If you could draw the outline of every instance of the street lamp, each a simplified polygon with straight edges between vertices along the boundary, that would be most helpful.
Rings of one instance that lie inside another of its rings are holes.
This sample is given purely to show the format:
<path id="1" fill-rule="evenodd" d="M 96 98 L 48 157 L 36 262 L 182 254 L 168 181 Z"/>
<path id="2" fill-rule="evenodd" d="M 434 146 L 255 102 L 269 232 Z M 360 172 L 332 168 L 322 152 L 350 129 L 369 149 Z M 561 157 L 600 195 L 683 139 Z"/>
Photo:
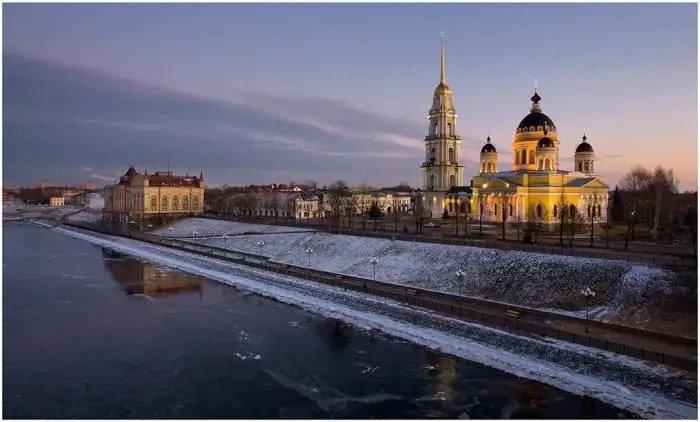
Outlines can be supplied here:
<path id="1" fill-rule="evenodd" d="M 595 297 L 595 292 L 589 287 L 585 287 L 581 292 L 585 299 L 586 307 L 586 326 L 585 331 L 587 332 L 589 331 L 588 327 L 589 311 L 589 303 L 592 298 Z"/>
<path id="2" fill-rule="evenodd" d="M 261 240 L 257 242 L 257 245 L 259 249 L 259 256 L 263 257 L 262 256 L 262 248 L 264 247 L 265 243 L 265 241 L 263 240 Z"/>
<path id="3" fill-rule="evenodd" d="M 225 244 L 224 250 L 225 249 L 227 249 L 227 244 L 228 234 L 224 234 L 223 237 Z"/>
<path id="4" fill-rule="evenodd" d="M 376 280 L 376 268 L 379 262 L 379 259 L 376 257 L 372 257 L 370 260 L 370 262 L 373 266 L 373 280 L 377 281 Z"/>
<path id="5" fill-rule="evenodd" d="M 464 285 L 463 284 L 463 281 L 466 274 L 462 269 L 457 269 L 455 273 L 456 276 L 459 281 L 460 286 Z"/>
<path id="6" fill-rule="evenodd" d="M 309 246 L 310 247 L 307 247 L 305 251 L 308 257 L 308 267 L 310 270 L 311 259 L 311 255 L 313 252 L 313 248 Z"/>

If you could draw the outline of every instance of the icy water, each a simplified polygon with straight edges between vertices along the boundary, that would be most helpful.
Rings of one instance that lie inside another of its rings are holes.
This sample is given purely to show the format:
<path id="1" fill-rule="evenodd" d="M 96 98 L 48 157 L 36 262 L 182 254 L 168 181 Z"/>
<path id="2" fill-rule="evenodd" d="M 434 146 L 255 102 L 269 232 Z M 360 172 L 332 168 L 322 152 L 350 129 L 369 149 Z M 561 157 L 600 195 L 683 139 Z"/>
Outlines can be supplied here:
<path id="1" fill-rule="evenodd" d="M 611 406 L 409 344 L 383 334 L 365 332 L 241 290 L 132 259 L 58 233 L 34 227 L 3 224 L 3 417 L 10 418 L 465 418 L 618 418 L 631 416 Z"/>

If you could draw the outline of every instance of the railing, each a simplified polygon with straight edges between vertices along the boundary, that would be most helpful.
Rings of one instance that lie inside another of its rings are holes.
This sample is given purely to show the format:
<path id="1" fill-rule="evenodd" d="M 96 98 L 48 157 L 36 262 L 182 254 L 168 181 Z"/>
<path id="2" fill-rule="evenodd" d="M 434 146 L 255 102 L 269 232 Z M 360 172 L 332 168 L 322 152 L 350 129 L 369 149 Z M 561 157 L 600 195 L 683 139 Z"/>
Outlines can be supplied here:
<path id="1" fill-rule="evenodd" d="M 452 316 L 458 316 L 516 330 L 539 335 L 671 366 L 691 372 L 697 373 L 697 360 L 649 350 L 638 347 L 554 328 L 505 316 L 505 311 L 518 311 L 522 316 L 529 315 L 552 318 L 560 320 L 582 322 L 580 318 L 497 302 L 411 287 L 410 288 L 389 283 L 291 265 L 275 263 L 265 256 L 184 241 L 165 241 L 157 236 L 132 231 L 128 236 L 149 243 L 229 261 L 278 273 L 384 297 L 401 301 Z M 697 340 L 591 320 L 584 320 L 590 326 L 665 341 L 676 345 L 697 347 Z M 108 228 L 79 223 L 63 223 L 67 225 L 110 235 L 126 236 L 123 232 L 111 232 Z M 480 312 L 469 308 L 468 304 L 477 304 L 491 308 L 500 314 Z M 251 262 L 246 258 L 253 258 L 262 262 Z"/>

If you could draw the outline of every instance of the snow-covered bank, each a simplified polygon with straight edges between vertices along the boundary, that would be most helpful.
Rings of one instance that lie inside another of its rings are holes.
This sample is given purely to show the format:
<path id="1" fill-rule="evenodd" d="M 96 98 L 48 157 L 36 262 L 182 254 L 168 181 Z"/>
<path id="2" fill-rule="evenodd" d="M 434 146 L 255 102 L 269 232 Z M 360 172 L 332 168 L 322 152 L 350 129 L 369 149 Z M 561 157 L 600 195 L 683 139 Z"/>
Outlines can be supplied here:
<path id="1" fill-rule="evenodd" d="M 638 360 L 579 346 L 571 346 L 517 336 L 474 324 L 469 324 L 429 312 L 403 306 L 395 301 L 382 299 L 319 284 L 249 269 L 221 261 L 126 239 L 59 228 L 54 230 L 124 253 L 170 267 L 230 284 L 301 307 L 323 316 L 339 318 L 361 327 L 377 329 L 410 341 L 527 378 L 543 382 L 576 394 L 587 393 L 604 401 L 647 417 L 666 418 L 694 418 L 696 414 L 696 385 L 693 380 L 683 379 L 660 368 L 650 368 Z"/>
<path id="2" fill-rule="evenodd" d="M 101 211 L 97 210 L 93 210 L 89 211 L 82 211 L 72 215 L 68 216 L 67 220 L 71 222 L 76 222 L 93 223 L 97 221 L 101 218 Z"/>
<path id="3" fill-rule="evenodd" d="M 373 274 L 372 257 L 377 257 L 376 276 L 378 280 L 540 308 L 546 308 L 575 315 L 585 312 L 585 301 L 580 293 L 584 287 L 591 287 L 596 293 L 590 304 L 592 309 L 599 309 L 590 316 L 601 321 L 626 322 L 617 318 L 619 314 L 629 318 L 631 313 L 659 315 L 645 307 L 649 297 L 664 298 L 677 293 L 671 287 L 674 274 L 666 270 L 620 261 L 472 247 L 398 241 L 314 232 L 302 233 L 289 233 L 277 236 L 242 235 L 219 238 L 197 239 L 201 243 L 252 253 L 260 253 L 259 240 L 264 239 L 262 254 L 277 262 L 306 266 L 308 262 L 307 247 L 312 247 L 311 264 L 314 268 L 349 275 L 371 278 Z M 191 235 L 190 229 L 194 226 L 206 227 L 207 235 L 253 232 L 260 233 L 296 229 L 280 227 L 202 219 L 186 219 L 174 225 L 172 231 L 166 228 L 156 233 L 174 236 Z M 467 274 L 462 278 L 455 276 L 458 268 Z"/>
<path id="4" fill-rule="evenodd" d="M 245 234 L 267 234 L 278 233 L 301 232 L 313 232 L 314 230 L 306 228 L 251 224 L 229 221 L 199 218 L 188 218 L 176 222 L 168 227 L 158 229 L 152 232 L 152 234 L 163 236 L 176 238 L 181 237 L 192 237 L 194 232 L 199 236 L 221 236 L 224 234 L 232 235 Z"/>

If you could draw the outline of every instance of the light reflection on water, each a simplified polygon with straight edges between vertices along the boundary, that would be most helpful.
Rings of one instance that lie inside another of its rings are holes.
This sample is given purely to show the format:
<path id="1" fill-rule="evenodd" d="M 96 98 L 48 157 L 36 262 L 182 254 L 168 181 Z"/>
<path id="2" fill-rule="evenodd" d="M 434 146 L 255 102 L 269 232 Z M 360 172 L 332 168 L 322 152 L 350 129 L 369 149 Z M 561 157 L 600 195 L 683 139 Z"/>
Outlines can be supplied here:
<path id="1" fill-rule="evenodd" d="M 479 418 L 614 418 L 625 415 L 617 409 L 491 369 L 399 341 L 383 333 L 366 332 L 335 320 L 320 318 L 303 310 L 211 281 L 141 262 L 54 232 L 27 227 L 5 227 L 3 242 L 24 247 L 4 249 L 3 318 L 4 338 L 4 413 L 5 417 L 62 418 L 450 418 L 462 417 Z M 57 254 L 63 259 L 46 259 Z"/>

